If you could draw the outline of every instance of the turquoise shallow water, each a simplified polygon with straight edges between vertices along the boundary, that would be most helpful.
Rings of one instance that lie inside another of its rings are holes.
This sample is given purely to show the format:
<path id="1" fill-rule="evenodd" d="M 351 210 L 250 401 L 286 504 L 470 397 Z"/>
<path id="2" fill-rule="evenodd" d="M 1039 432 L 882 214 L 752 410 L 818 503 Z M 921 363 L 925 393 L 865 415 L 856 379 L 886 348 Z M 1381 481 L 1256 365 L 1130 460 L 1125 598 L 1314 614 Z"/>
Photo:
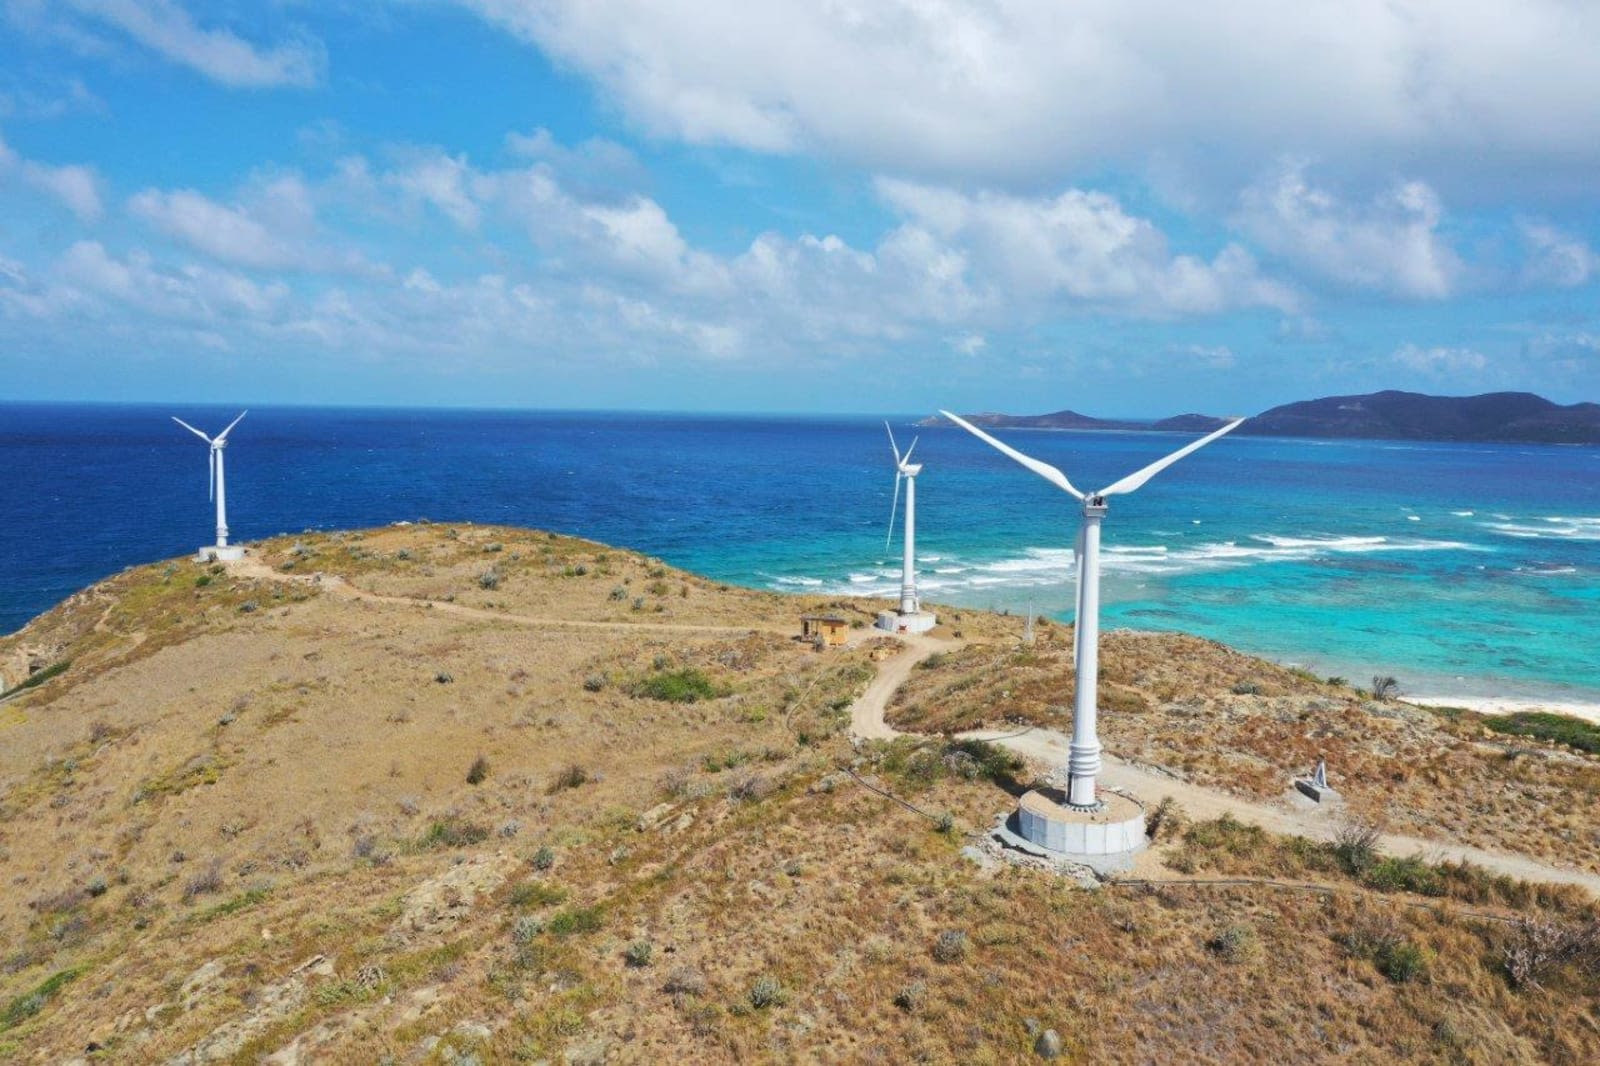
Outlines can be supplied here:
<path id="1" fill-rule="evenodd" d="M 1262 440 L 1234 435 L 1194 454 L 1130 497 L 1114 497 L 1106 526 L 1105 624 L 1186 630 L 1357 681 L 1392 672 L 1408 691 L 1600 701 L 1600 448 Z M 894 477 L 882 424 L 868 419 L 263 408 L 236 429 L 228 455 L 230 523 L 240 539 L 305 528 L 344 528 L 421 517 L 515 523 L 555 529 L 637 548 L 726 581 L 781 589 L 892 597 L 898 588 L 898 547 L 883 544 Z M 217 429 L 233 410 L 0 406 L 0 462 L 12 489 L 0 503 L 0 632 L 14 628 L 72 591 L 124 565 L 184 553 L 210 538 L 203 446 L 167 420 L 168 413 Z M 919 552 L 925 600 L 1068 616 L 1076 511 L 1070 498 L 957 429 L 914 430 L 897 419 L 902 442 L 920 431 Z M 1010 431 L 1005 439 L 1065 469 L 1081 489 L 1103 485 L 1182 445 L 1183 438 L 1161 434 Z"/>

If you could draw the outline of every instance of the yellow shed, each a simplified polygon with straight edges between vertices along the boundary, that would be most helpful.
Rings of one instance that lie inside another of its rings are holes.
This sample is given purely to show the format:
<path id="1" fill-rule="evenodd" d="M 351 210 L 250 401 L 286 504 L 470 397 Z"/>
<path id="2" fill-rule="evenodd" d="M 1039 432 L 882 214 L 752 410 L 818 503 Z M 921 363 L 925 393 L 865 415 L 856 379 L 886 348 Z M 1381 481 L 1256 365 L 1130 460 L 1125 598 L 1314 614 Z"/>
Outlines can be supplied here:
<path id="1" fill-rule="evenodd" d="M 818 642 L 820 646 L 842 646 L 848 639 L 849 622 L 839 615 L 808 614 L 801 617 L 803 638 Z"/>

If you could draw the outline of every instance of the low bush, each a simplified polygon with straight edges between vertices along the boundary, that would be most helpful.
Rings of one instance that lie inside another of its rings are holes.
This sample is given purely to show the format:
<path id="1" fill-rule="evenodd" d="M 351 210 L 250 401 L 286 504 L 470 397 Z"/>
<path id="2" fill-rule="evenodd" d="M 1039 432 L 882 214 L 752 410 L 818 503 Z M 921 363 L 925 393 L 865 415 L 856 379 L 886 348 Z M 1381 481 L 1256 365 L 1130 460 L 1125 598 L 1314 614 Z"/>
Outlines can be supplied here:
<path id="1" fill-rule="evenodd" d="M 969 939 L 966 933 L 960 930 L 947 930 L 940 933 L 933 946 L 932 953 L 935 960 L 942 963 L 952 963 L 960 961 L 965 958 L 969 950 Z"/>
<path id="2" fill-rule="evenodd" d="M 751 984 L 747 996 L 750 1006 L 758 1010 L 783 1004 L 787 997 L 780 981 L 772 975 L 762 975 Z"/>
<path id="3" fill-rule="evenodd" d="M 718 687 L 700 670 L 692 668 L 652 674 L 634 683 L 630 688 L 630 694 L 636 697 L 678 703 L 691 703 L 719 698 L 728 694 L 726 690 Z"/>
<path id="4" fill-rule="evenodd" d="M 1405 858 L 1382 858 L 1373 863 L 1364 873 L 1363 879 L 1367 885 L 1380 891 L 1404 891 L 1431 896 L 1445 895 L 1445 887 L 1438 868 L 1418 856 Z"/>
<path id="5" fill-rule="evenodd" d="M 534 880 L 519 884 L 513 888 L 508 899 L 510 906 L 518 908 L 530 908 L 555 905 L 564 901 L 568 895 L 564 890 L 540 880 Z"/>
<path id="6" fill-rule="evenodd" d="M 0 693 L 1 698 L 35 687 L 65 672 L 71 666 L 71 660 L 62 660 L 35 672 L 16 685 Z"/>
<path id="7" fill-rule="evenodd" d="M 186 903 L 201 895 L 220 891 L 223 885 L 223 878 L 220 862 L 213 860 L 205 869 L 192 876 L 185 885 L 183 896 Z"/>
<path id="8" fill-rule="evenodd" d="M 490 834 L 489 828 L 454 816 L 433 823 L 419 840 L 419 847 L 425 849 L 460 847 L 480 843 L 489 838 Z"/>
<path id="9" fill-rule="evenodd" d="M 603 916 L 600 908 L 593 906 L 581 906 L 564 909 L 552 916 L 545 927 L 553 936 L 566 937 L 598 931 L 603 927 Z"/>
<path id="10" fill-rule="evenodd" d="M 1405 983 L 1426 977 L 1429 965 L 1429 954 L 1425 949 L 1408 941 L 1401 941 L 1381 948 L 1375 955 L 1373 961 L 1380 973 L 1395 983 Z"/>
<path id="11" fill-rule="evenodd" d="M 467 783 L 474 785 L 479 785 L 489 777 L 489 763 L 484 755 L 478 754 L 472 763 L 466 776 Z"/>
<path id="12" fill-rule="evenodd" d="M 547 794 L 553 794 L 568 789 L 576 789 L 591 780 L 589 773 L 579 764 L 572 763 L 559 772 L 547 789 Z"/>
<path id="13" fill-rule="evenodd" d="M 1483 724 L 1493 731 L 1505 734 L 1531 737 L 1549 742 L 1565 744 L 1590 753 L 1600 754 L 1600 725 L 1564 715 L 1541 712 L 1520 712 L 1501 716 L 1486 716 Z"/>
<path id="14" fill-rule="evenodd" d="M 1220 957 L 1229 962 L 1237 963 L 1251 960 L 1261 953 L 1260 942 L 1253 928 L 1247 925 L 1233 925 L 1225 928 L 1207 942 L 1207 947 Z"/>
<path id="15" fill-rule="evenodd" d="M 11 1029 L 39 1013 L 68 984 L 81 975 L 81 969 L 67 969 L 53 975 L 31 990 L 14 997 L 0 1013 L 0 1033 Z"/>

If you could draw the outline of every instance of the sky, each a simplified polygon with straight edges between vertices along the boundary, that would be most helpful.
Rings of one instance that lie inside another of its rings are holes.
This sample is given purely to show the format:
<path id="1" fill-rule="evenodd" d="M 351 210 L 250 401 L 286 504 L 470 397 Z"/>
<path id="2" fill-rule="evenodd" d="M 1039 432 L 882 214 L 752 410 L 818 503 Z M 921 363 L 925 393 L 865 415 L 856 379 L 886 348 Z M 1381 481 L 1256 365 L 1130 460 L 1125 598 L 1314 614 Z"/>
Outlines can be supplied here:
<path id="1" fill-rule="evenodd" d="M 1293 399 L 1394 388 L 1449 394 L 1528 389 L 1562 402 L 1600 399 L 1600 11 L 1586 0 L 1221 0 L 693 0 L 0 0 L 0 400 L 151 401 L 805 412 L 1080 411 L 1112 417 L 1252 413 Z"/>

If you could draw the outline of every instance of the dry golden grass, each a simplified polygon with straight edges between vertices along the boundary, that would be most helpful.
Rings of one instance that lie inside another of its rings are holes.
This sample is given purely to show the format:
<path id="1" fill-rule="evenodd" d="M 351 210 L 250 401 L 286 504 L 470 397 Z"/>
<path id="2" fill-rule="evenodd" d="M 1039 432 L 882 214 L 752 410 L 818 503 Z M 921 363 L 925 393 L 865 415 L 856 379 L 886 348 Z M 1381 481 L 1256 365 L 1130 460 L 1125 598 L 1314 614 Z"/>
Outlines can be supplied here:
<path id="1" fill-rule="evenodd" d="M 1330 899 L 1265 889 L 1082 890 L 1033 870 L 980 867 L 959 855 L 967 836 L 1011 802 L 1004 787 L 918 755 L 913 742 L 852 748 L 846 707 L 874 673 L 869 644 L 819 655 L 790 638 L 797 614 L 825 603 L 721 587 L 627 552 L 529 531 L 436 525 L 276 540 L 264 546 L 269 563 L 339 575 L 380 595 L 436 599 L 529 617 L 726 626 L 701 632 L 533 625 L 386 603 L 174 562 L 124 572 L 0 642 L 0 659 L 26 650 L 72 667 L 0 709 L 0 945 L 0 1061 L 59 1062 L 97 1045 L 92 1061 L 162 1062 L 197 1046 L 218 1061 L 251 1062 L 291 1046 L 306 1061 L 446 1061 L 451 1048 L 506 1062 L 595 1055 L 619 1062 L 1019 1062 L 1031 1057 L 1030 1022 L 1059 1031 L 1072 1055 L 1087 1061 L 1595 1061 L 1600 1038 L 1582 1013 L 1599 989 L 1593 976 L 1565 969 L 1515 991 L 1500 967 L 1509 928 L 1460 914 L 1463 904 L 1579 922 L 1586 904 L 1499 886 L 1441 896 L 1442 914 L 1398 905 L 1332 866 L 1304 871 L 1349 890 Z M 1161 745 L 1170 702 L 1207 696 L 1246 670 L 1279 687 L 1251 700 L 1318 698 L 1344 708 L 1348 699 L 1203 642 L 1146 645 L 1118 636 L 1107 674 L 1150 707 L 1105 717 L 1115 743 Z M 1059 680 L 1060 633 L 1015 662 L 1015 620 L 966 612 L 949 625 L 991 645 L 914 672 L 912 703 L 975 676 L 938 700 L 954 712 L 986 690 L 1046 709 Z M 1299 846 L 1269 839 L 1231 848 L 1173 838 L 1197 870 L 1282 872 Z M 702 675 L 713 697 L 676 704 L 634 695 L 651 676 Z M 1215 758 L 1272 760 L 1273 729 L 1232 725 Z M 1414 945 L 1427 971 L 1403 983 L 1384 975 L 1372 944 Z M 951 832 L 854 784 L 846 764 L 954 825 Z M 1533 788 L 1532 759 L 1482 759 L 1484 771 Z M 1349 717 L 1350 744 L 1398 743 L 1381 725 Z M 1191 649 L 1195 670 L 1143 658 L 1168 647 Z M 834 605 L 865 620 L 877 603 Z"/>

